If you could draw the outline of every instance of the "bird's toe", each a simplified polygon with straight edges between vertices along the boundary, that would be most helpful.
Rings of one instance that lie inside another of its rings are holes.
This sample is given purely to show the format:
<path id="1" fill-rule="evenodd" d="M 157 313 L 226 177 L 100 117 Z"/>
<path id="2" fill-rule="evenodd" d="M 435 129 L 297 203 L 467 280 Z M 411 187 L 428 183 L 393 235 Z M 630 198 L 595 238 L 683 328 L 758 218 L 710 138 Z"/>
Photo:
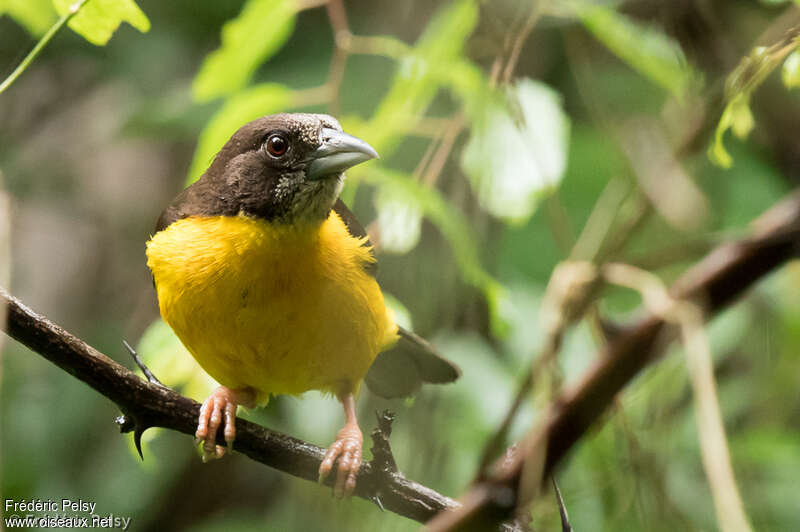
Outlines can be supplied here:
<path id="1" fill-rule="evenodd" d="M 319 479 L 321 483 L 330 475 L 335 463 L 337 470 L 334 486 L 334 495 L 338 498 L 352 495 L 356 485 L 356 480 L 362 461 L 362 448 L 363 438 L 358 428 L 346 427 L 340 431 L 336 441 L 328 449 L 319 467 Z"/>
<path id="2" fill-rule="evenodd" d="M 201 443 L 202 458 L 204 462 L 223 457 L 226 452 L 226 447 L 216 443 L 218 430 L 223 426 L 224 438 L 229 448 L 235 439 L 235 418 L 237 406 L 236 396 L 233 391 L 220 385 L 204 402 L 201 407 L 195 436 Z"/>

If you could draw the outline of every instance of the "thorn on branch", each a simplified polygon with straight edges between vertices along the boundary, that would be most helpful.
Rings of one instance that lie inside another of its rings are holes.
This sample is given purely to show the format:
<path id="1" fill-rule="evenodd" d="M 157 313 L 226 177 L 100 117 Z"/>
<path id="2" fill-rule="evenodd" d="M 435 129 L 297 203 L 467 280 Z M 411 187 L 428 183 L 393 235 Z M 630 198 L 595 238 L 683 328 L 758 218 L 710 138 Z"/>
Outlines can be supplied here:
<path id="1" fill-rule="evenodd" d="M 559 509 L 560 516 L 562 527 L 562 532 L 573 532 L 573 528 L 569 522 L 568 514 L 558 485 L 554 476 L 551 477 Z"/>
<path id="2" fill-rule="evenodd" d="M 123 339 L 123 343 L 126 348 L 134 361 L 143 373 L 149 382 L 160 386 L 165 387 L 155 376 L 150 369 L 146 366 L 132 346 L 125 340 Z"/>
<path id="3" fill-rule="evenodd" d="M 133 432 L 133 436 L 136 449 L 141 459 L 144 460 L 141 444 L 141 438 L 144 432 L 153 425 L 139 420 L 135 416 L 131 416 L 127 414 L 121 414 L 115 418 L 115 422 L 120 428 L 120 432 L 123 433 Z"/>
<path id="4" fill-rule="evenodd" d="M 373 495 L 372 500 L 378 507 L 382 512 L 385 512 L 385 509 L 379 495 Z"/>
<path id="5" fill-rule="evenodd" d="M 133 437 L 136 449 L 141 459 L 144 460 L 141 444 L 141 438 L 144 432 L 152 425 L 134 417 L 123 414 L 116 418 L 116 422 L 120 425 L 120 429 L 122 433 L 133 432 Z M 164 388 L 168 388 L 158 380 L 158 379 L 142 360 L 136 351 L 127 341 L 123 339 L 123 344 L 137 365 L 150 383 L 157 385 Z"/>
<path id="6" fill-rule="evenodd" d="M 143 454 L 141 443 L 141 438 L 145 430 L 150 427 L 141 425 L 137 423 L 134 430 L 134 435 L 133 435 L 135 446 L 139 455 L 141 460 L 144 461 Z"/>

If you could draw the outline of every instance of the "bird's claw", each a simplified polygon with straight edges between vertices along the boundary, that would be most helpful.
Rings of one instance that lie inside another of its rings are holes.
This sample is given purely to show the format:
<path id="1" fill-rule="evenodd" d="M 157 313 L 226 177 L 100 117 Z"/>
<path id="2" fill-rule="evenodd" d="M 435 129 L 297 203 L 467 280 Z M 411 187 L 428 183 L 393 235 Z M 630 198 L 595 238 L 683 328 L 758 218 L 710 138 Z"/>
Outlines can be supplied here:
<path id="1" fill-rule="evenodd" d="M 352 495 L 356 485 L 356 478 L 362 462 L 362 453 L 363 435 L 357 426 L 345 426 L 338 434 L 335 442 L 329 446 L 319 468 L 319 482 L 323 482 L 330 474 L 336 462 L 337 468 L 336 480 L 334 484 L 334 495 L 338 498 L 348 497 Z"/>
<path id="2" fill-rule="evenodd" d="M 226 447 L 216 443 L 218 428 L 224 423 L 224 437 L 227 444 L 227 448 L 231 448 L 236 435 L 235 428 L 235 420 L 238 403 L 234 391 L 220 385 L 203 403 L 200 410 L 197 429 L 195 434 L 196 438 L 201 444 L 201 448 L 203 463 L 223 457 L 226 452 Z"/>

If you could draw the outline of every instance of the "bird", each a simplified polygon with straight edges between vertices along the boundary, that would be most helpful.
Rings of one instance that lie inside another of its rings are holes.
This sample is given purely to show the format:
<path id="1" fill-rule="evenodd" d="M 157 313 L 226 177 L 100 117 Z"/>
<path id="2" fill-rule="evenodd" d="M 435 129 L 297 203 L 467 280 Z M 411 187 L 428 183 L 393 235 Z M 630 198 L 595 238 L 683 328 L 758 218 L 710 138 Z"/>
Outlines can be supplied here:
<path id="1" fill-rule="evenodd" d="M 330 476 L 335 467 L 334 496 L 352 496 L 362 459 L 363 436 L 357 420 L 355 401 L 363 381 L 376 395 L 391 398 L 414 394 L 423 382 L 448 383 L 460 377 L 459 366 L 441 356 L 429 342 L 396 324 L 376 279 L 376 259 L 366 231 L 339 197 L 347 168 L 379 157 L 376 151 L 364 141 L 343 131 L 337 119 L 325 114 L 285 113 L 260 117 L 240 127 L 216 155 L 205 173 L 176 197 L 162 213 L 146 246 L 147 265 L 151 271 L 161 315 L 197 362 L 219 385 L 202 404 L 196 431 L 204 461 L 222 457 L 235 440 L 235 416 L 239 405 L 251 408 L 265 405 L 273 395 L 298 395 L 313 389 L 338 398 L 344 408 L 345 422 L 319 465 L 320 483 Z M 217 445 L 217 434 L 221 427 L 227 446 Z"/>

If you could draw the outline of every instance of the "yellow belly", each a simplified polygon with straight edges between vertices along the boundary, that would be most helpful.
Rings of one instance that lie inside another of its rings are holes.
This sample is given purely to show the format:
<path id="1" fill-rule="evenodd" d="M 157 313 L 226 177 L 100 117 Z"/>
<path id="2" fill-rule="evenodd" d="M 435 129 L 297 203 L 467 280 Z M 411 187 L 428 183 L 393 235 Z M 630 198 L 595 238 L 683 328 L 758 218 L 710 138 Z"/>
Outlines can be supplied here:
<path id="1" fill-rule="evenodd" d="M 161 314 L 200 365 L 218 382 L 230 388 L 251 387 L 257 391 L 259 404 L 267 401 L 270 394 L 297 394 L 313 389 L 336 393 L 355 392 L 377 353 L 395 342 L 397 327 L 387 311 L 378 283 L 363 269 L 373 258 L 360 239 L 352 237 L 337 214 L 333 213 L 321 226 L 289 227 L 243 216 L 229 217 L 193 217 L 177 221 L 154 236 L 147 244 L 148 265 L 154 275 Z"/>

